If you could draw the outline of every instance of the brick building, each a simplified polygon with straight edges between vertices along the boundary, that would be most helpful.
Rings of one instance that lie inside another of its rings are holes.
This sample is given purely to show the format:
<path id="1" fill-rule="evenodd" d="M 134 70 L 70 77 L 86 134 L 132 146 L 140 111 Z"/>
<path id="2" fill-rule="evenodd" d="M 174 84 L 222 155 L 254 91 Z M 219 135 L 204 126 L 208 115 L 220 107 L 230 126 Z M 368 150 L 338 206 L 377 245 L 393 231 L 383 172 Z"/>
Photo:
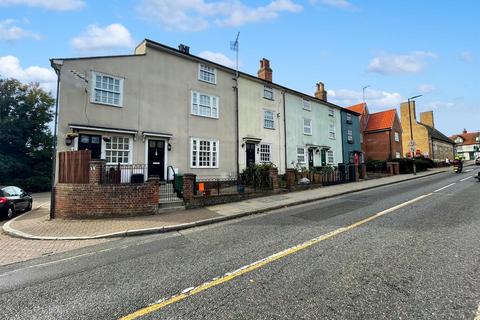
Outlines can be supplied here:
<path id="1" fill-rule="evenodd" d="M 462 157 L 466 160 L 473 160 L 480 156 L 480 131 L 474 132 L 468 132 L 465 128 L 462 133 L 451 136 L 450 138 L 455 142 L 456 154 Z"/>
<path id="2" fill-rule="evenodd" d="M 403 146 L 403 152 L 405 156 L 410 154 L 408 142 L 406 141 L 414 140 L 416 147 L 416 155 L 422 155 L 435 161 L 445 161 L 447 158 L 451 160 L 454 156 L 454 152 L 455 142 L 435 128 L 433 111 L 429 111 L 420 113 L 420 121 L 417 121 L 416 115 L 415 102 L 410 100 L 410 105 L 406 102 L 401 104 L 401 120 L 403 131 L 403 140 L 406 142 Z"/>

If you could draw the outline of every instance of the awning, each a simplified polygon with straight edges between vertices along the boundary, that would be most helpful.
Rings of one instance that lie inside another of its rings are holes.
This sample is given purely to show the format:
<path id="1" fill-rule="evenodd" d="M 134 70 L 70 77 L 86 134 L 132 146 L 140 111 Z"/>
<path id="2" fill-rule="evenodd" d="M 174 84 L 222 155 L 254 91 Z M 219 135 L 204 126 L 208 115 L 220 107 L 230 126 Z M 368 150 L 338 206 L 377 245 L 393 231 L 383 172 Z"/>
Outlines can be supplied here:
<path id="1" fill-rule="evenodd" d="M 85 125 L 69 124 L 69 127 L 72 129 L 80 130 L 99 131 L 115 133 L 122 133 L 127 134 L 136 135 L 138 131 L 137 130 L 129 129 L 114 128 L 104 127 L 93 126 Z"/>
<path id="2" fill-rule="evenodd" d="M 261 138 L 249 137 L 243 137 L 243 141 L 248 142 L 258 143 L 261 142 L 262 139 Z"/>
<path id="3" fill-rule="evenodd" d="M 147 137 L 156 137 L 168 139 L 172 138 L 173 134 L 167 133 L 148 132 L 147 132 L 143 131 L 142 134 L 143 138 L 145 139 Z"/>

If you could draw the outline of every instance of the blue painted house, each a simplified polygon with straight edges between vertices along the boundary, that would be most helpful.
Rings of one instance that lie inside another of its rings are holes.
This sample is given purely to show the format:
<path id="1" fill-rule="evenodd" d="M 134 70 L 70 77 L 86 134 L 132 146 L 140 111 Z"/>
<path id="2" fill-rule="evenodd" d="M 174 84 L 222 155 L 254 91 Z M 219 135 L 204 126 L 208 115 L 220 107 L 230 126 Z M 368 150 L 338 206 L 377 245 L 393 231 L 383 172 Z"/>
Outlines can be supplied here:
<path id="1" fill-rule="evenodd" d="M 341 112 L 342 145 L 343 157 L 343 164 L 360 164 L 364 162 L 364 159 L 361 147 L 361 140 L 359 114 L 353 111 L 346 109 L 342 109 Z"/>

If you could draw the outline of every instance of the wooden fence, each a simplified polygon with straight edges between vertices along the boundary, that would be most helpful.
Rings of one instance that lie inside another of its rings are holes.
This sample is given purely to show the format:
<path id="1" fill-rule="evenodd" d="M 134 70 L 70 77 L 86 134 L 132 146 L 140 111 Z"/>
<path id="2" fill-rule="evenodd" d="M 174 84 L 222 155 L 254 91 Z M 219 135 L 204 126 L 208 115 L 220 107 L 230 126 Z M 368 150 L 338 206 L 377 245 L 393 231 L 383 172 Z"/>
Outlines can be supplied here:
<path id="1" fill-rule="evenodd" d="M 91 155 L 91 150 L 83 150 L 81 151 L 74 151 L 60 152 L 58 157 L 59 161 L 58 183 L 84 184 L 89 183 L 89 175 Z"/>

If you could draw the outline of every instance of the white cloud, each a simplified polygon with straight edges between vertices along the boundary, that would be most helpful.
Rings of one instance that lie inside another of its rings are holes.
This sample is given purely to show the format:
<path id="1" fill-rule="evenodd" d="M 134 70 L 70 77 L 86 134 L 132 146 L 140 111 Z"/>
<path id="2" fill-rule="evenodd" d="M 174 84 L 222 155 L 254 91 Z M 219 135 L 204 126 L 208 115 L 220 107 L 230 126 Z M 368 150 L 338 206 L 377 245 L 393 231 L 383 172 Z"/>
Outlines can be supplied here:
<path id="1" fill-rule="evenodd" d="M 191 31 L 201 31 L 207 29 L 213 21 L 216 26 L 236 27 L 244 25 L 248 23 L 252 23 L 275 19 L 283 12 L 299 12 L 303 10 L 302 6 L 290 0 L 273 0 L 265 6 L 249 7 L 244 4 L 240 0 L 207 2 L 206 0 L 145 0 L 138 6 L 137 11 L 141 16 L 154 21 L 159 21 L 164 28 L 168 30 Z"/>
<path id="2" fill-rule="evenodd" d="M 430 52 L 421 51 L 417 51 L 410 54 L 400 55 L 388 54 L 384 53 L 372 59 L 368 67 L 368 71 L 383 74 L 406 74 L 419 73 L 425 68 L 427 60 L 437 57 L 434 53 Z"/>
<path id="3" fill-rule="evenodd" d="M 88 26 L 87 30 L 79 36 L 72 39 L 71 43 L 74 48 L 81 51 L 103 51 L 121 48 L 130 48 L 134 46 L 134 42 L 129 31 L 121 24 L 116 23 L 104 27 L 100 27 L 96 25 L 92 25 Z"/>
<path id="4" fill-rule="evenodd" d="M 354 9 L 355 7 L 352 3 L 347 0 L 310 0 L 311 5 L 312 4 L 315 4 L 320 3 L 324 5 L 342 9 Z"/>
<path id="5" fill-rule="evenodd" d="M 217 63 L 231 68 L 235 68 L 237 66 L 236 65 L 235 61 L 229 58 L 223 54 L 222 53 L 207 51 L 203 51 L 198 54 L 198 56 L 203 58 Z"/>
<path id="6" fill-rule="evenodd" d="M 417 90 L 421 93 L 425 94 L 430 93 L 436 90 L 436 87 L 434 85 L 430 84 L 422 84 L 418 86 Z"/>
<path id="7" fill-rule="evenodd" d="M 467 51 L 460 53 L 460 59 L 464 62 L 469 63 L 473 62 L 474 59 L 472 53 L 468 51 Z"/>
<path id="8" fill-rule="evenodd" d="M 40 39 L 39 35 L 38 35 L 31 31 L 29 31 L 15 25 L 16 21 L 12 19 L 8 19 L 0 21 L 0 41 L 14 41 L 23 38 L 27 38 L 29 37 L 38 40 Z"/>
<path id="9" fill-rule="evenodd" d="M 371 110 L 374 111 L 374 109 L 381 109 L 397 107 L 402 102 L 402 98 L 400 94 L 395 92 L 389 92 L 369 89 L 365 91 L 365 100 Z M 362 102 L 363 98 L 363 94 L 362 91 L 358 91 L 346 89 L 340 89 L 338 90 L 328 90 L 328 100 L 332 102 L 341 106 L 346 107 L 357 104 Z"/>
<path id="10" fill-rule="evenodd" d="M 38 82 L 43 88 L 49 91 L 53 91 L 56 90 L 56 82 L 57 78 L 55 73 L 52 69 L 35 66 L 31 66 L 24 69 L 22 67 L 20 64 L 20 60 L 16 57 L 11 55 L 5 56 L 0 56 L 0 77 L 5 78 L 14 78 L 24 83 Z"/>
<path id="11" fill-rule="evenodd" d="M 0 6 L 9 6 L 24 5 L 32 7 L 39 7 L 44 8 L 50 10 L 60 11 L 64 11 L 75 10 L 83 8 L 85 4 L 84 0 L 0 0 Z"/>

